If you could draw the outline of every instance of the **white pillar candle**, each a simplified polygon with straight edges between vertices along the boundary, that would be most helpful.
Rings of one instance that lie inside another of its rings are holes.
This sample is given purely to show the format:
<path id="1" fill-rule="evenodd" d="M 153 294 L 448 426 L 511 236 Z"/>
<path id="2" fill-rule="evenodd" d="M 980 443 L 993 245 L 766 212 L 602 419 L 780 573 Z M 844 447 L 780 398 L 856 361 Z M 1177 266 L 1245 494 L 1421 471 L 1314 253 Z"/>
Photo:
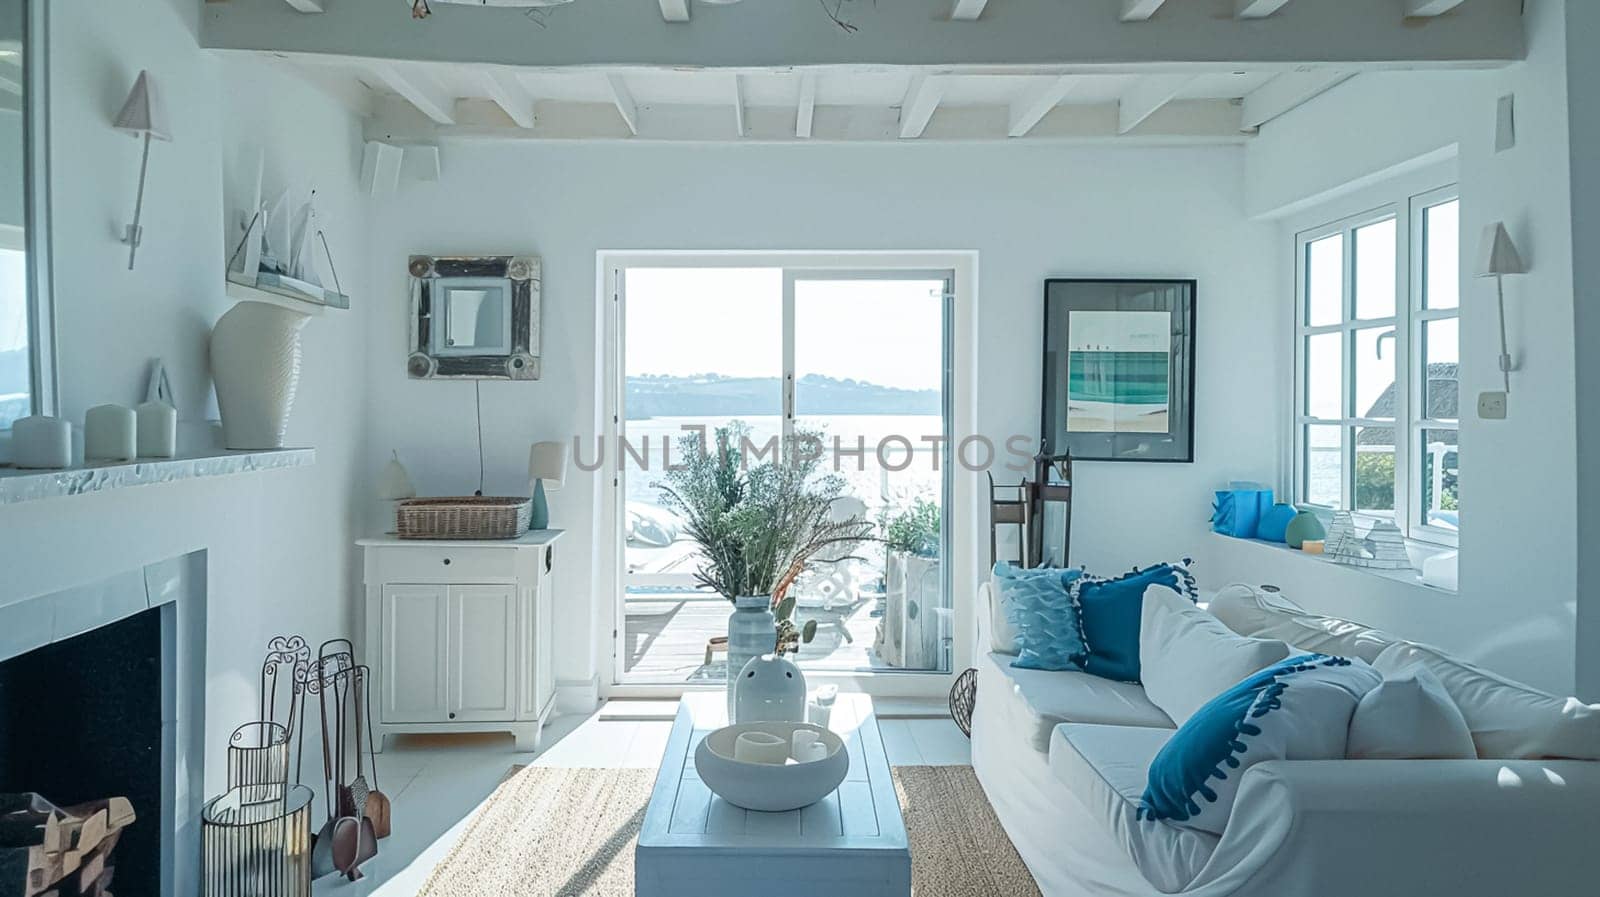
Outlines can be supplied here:
<path id="1" fill-rule="evenodd" d="M 86 461 L 109 460 L 130 460 L 137 456 L 136 415 L 132 408 L 109 404 L 92 407 L 86 412 L 84 430 L 84 456 Z"/>
<path id="2" fill-rule="evenodd" d="M 137 453 L 138 457 L 169 458 L 176 456 L 177 410 L 172 406 L 160 401 L 150 401 L 138 405 L 135 410 L 137 418 Z"/>
<path id="3" fill-rule="evenodd" d="M 59 469 L 71 467 L 71 423 L 58 418 L 43 416 L 29 416 L 14 421 L 12 431 L 12 455 L 14 465 L 19 468 L 50 469 Z"/>

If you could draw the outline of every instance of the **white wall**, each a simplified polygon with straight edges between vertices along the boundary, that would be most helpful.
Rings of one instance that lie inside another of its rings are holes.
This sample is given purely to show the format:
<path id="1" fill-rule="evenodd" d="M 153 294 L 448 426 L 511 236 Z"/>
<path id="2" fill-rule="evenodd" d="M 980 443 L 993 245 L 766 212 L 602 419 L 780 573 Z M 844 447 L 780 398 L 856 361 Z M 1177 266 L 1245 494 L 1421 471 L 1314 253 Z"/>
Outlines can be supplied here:
<path id="1" fill-rule="evenodd" d="M 218 61 L 197 47 L 199 4 L 185 0 L 154 0 L 138 4 L 99 4 L 94 12 L 54 10 L 51 46 L 55 295 L 63 414 L 78 423 L 92 404 L 142 400 L 148 360 L 166 358 L 185 422 L 201 422 L 209 403 L 208 329 L 230 304 L 223 295 L 221 157 L 234 143 L 263 141 L 277 160 L 315 174 L 334 222 L 330 240 L 359 254 L 365 216 L 355 191 L 360 128 L 339 106 L 295 80 L 251 61 Z M 301 391 L 290 423 L 289 442 L 319 449 L 314 467 L 0 507 L 0 602 L 54 591 L 200 548 L 208 549 L 207 790 L 221 788 L 226 733 L 253 715 L 259 664 L 268 636 L 296 632 L 316 639 L 349 633 L 355 572 L 351 497 L 366 490 L 367 471 L 359 430 L 365 368 L 363 327 L 370 308 L 362 264 L 350 265 L 355 309 L 314 320 L 305 328 Z M 153 146 L 139 266 L 130 273 L 118 233 L 131 214 L 139 160 L 137 142 L 109 127 L 140 68 L 150 69 L 175 140 Z"/>
<path id="2" fill-rule="evenodd" d="M 444 147 L 442 181 L 410 184 L 373 209 L 372 258 L 378 290 L 370 353 L 371 465 L 398 448 L 423 493 L 470 492 L 477 477 L 472 384 L 406 379 L 406 256 L 413 252 L 535 251 L 544 257 L 544 379 L 534 384 L 483 382 L 489 493 L 526 490 L 526 452 L 531 440 L 593 435 L 596 412 L 595 253 L 603 249 L 979 250 L 977 430 L 1001 443 L 1010 434 L 1038 435 L 1042 282 L 1048 276 L 1192 276 L 1199 279 L 1198 463 L 1191 465 L 1081 464 L 1073 559 L 1110 572 L 1180 553 L 1197 553 L 1204 544 L 1210 488 L 1231 478 L 1269 476 L 1275 462 L 1275 427 L 1256 410 L 1281 400 L 1271 315 L 1272 270 L 1261 265 L 1273 228 L 1243 220 L 1240 149 L 1122 149 L 1012 145 L 774 146 L 625 144 L 555 145 L 453 142 Z M 557 678 L 570 684 L 610 667 L 610 595 L 597 575 L 591 532 L 599 482 L 577 470 L 551 499 L 553 524 L 577 532 L 563 545 L 557 602 Z"/>
<path id="3" fill-rule="evenodd" d="M 1600 246 L 1600 147 L 1600 103 L 1595 100 L 1600 87 L 1600 57 L 1593 52 L 1600 39 L 1600 6 L 1588 0 L 1567 0 L 1567 74 L 1572 190 L 1572 247 L 1574 255 L 1574 323 L 1577 402 L 1577 455 L 1581 460 L 1600 457 L 1600 406 L 1594 398 L 1600 395 L 1600 356 L 1592 348 L 1600 343 L 1600 257 L 1594 250 Z M 1581 597 L 1578 613 L 1577 676 L 1579 693 L 1592 698 L 1600 694 L 1600 569 L 1589 563 L 1578 568 L 1578 590 Z M 1600 502 L 1600 472 L 1591 463 L 1577 467 L 1578 507 L 1593 508 Z M 1596 545 L 1596 519 L 1589 513 L 1577 519 L 1577 544 Z"/>
<path id="4" fill-rule="evenodd" d="M 1308 605 L 1444 645 L 1512 676 L 1565 693 L 1574 690 L 1578 547 L 1574 474 L 1578 461 L 1574 423 L 1573 263 L 1569 192 L 1565 41 L 1561 0 L 1531 0 L 1527 12 L 1529 59 L 1500 73 L 1363 74 L 1268 125 L 1248 149 L 1249 208 L 1257 215 L 1291 211 L 1345 183 L 1360 184 L 1455 153 L 1460 181 L 1463 233 L 1461 487 L 1464 511 L 1458 596 L 1387 582 L 1300 558 L 1266 558 L 1279 583 Z M 1506 282 L 1510 350 L 1517 360 L 1507 421 L 1480 421 L 1474 414 L 1479 391 L 1501 388 L 1493 282 L 1470 276 L 1481 228 L 1504 219 L 1533 270 Z M 1492 150 L 1497 98 L 1515 93 L 1518 144 L 1502 154 Z M 1219 550 L 1229 572 L 1250 579 L 1264 574 L 1255 546 L 1224 546 Z M 1283 296 L 1293 296 L 1289 234 L 1281 234 L 1274 253 Z M 1287 299 L 1279 305 L 1278 339 L 1287 345 L 1293 307 Z"/>

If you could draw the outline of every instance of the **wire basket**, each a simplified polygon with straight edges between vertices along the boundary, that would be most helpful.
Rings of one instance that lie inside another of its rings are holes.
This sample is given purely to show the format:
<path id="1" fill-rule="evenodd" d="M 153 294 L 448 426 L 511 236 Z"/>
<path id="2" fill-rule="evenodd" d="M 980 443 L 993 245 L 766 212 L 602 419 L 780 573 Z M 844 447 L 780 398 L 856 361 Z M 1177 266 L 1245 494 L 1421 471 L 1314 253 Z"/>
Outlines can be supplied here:
<path id="1" fill-rule="evenodd" d="M 531 500 L 526 498 L 469 496 L 463 497 L 412 499 L 401 502 L 397 511 L 397 533 L 401 539 L 448 540 L 514 539 L 527 533 L 531 520 Z"/>

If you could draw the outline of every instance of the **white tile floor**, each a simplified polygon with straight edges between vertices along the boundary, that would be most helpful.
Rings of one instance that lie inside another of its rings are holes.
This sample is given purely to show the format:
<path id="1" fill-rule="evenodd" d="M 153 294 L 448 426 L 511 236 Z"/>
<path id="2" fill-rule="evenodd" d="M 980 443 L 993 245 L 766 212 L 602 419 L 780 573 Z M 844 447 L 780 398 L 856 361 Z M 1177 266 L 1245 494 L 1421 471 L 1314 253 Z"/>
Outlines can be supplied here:
<path id="1" fill-rule="evenodd" d="M 601 719 L 599 714 L 556 717 L 545 729 L 544 750 L 537 754 L 516 752 L 508 735 L 429 737 L 390 737 L 387 750 L 377 756 L 377 783 L 392 800 L 393 834 L 381 843 L 379 855 L 364 867 L 365 878 L 352 884 L 335 875 L 318 880 L 314 889 L 318 897 L 413 897 L 434 866 L 454 844 L 472 811 L 490 794 L 514 764 L 562 767 L 657 767 L 671 728 L 671 721 Z M 949 719 L 880 719 L 880 728 L 891 765 L 964 765 L 970 762 L 969 741 Z"/>

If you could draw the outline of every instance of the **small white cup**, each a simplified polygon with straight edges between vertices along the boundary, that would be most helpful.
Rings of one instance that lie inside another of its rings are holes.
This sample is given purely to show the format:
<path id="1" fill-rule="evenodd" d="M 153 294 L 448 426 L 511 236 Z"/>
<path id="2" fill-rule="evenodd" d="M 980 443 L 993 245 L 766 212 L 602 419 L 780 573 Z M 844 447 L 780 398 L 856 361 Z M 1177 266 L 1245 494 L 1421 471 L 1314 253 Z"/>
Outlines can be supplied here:
<path id="1" fill-rule="evenodd" d="M 810 729 L 798 728 L 792 732 L 790 746 L 790 756 L 798 762 L 805 762 L 810 746 L 817 742 L 818 736 L 816 732 Z"/>
<path id="2" fill-rule="evenodd" d="M 795 754 L 795 760 L 800 763 L 808 763 L 826 760 L 829 755 L 829 749 L 827 743 L 820 741 L 813 741 L 805 746 L 804 750 Z"/>
<path id="3" fill-rule="evenodd" d="M 736 737 L 734 748 L 734 758 L 737 762 L 782 765 L 787 762 L 789 754 L 789 744 L 783 738 L 764 732 L 743 732 Z"/>

